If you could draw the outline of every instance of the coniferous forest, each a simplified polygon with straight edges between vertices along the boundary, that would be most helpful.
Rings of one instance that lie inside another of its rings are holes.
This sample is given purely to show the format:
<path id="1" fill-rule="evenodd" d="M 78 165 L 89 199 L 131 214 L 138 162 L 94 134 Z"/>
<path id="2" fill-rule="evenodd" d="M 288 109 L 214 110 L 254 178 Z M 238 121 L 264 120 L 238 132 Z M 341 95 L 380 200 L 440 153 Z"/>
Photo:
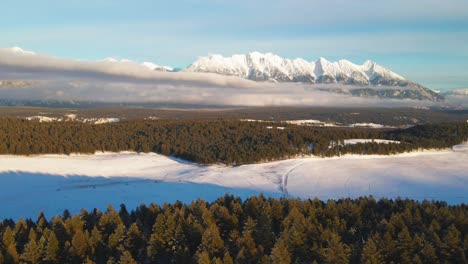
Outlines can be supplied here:
<path id="1" fill-rule="evenodd" d="M 247 122 L 235 120 L 132 120 L 116 123 L 95 125 L 76 122 L 60 122 L 42 123 L 13 118 L 0 118 L 0 154 L 30 155 L 35 154 L 52 154 L 93 153 L 97 151 L 121 151 L 154 152 L 204 164 L 223 163 L 230 165 L 236 165 L 288 158 L 300 154 L 311 154 L 319 156 L 333 156 L 351 153 L 360 154 L 392 154 L 423 149 L 433 149 L 448 148 L 468 140 L 468 123 L 452 123 L 421 125 L 405 129 L 393 130 L 362 128 L 330 127 L 313 127 L 292 125 L 280 123 Z M 378 144 L 373 142 L 350 145 L 340 144 L 343 140 L 353 138 L 376 139 L 387 139 L 399 141 L 402 143 Z"/>
<path id="2" fill-rule="evenodd" d="M 244 201 L 230 194 L 210 203 L 200 200 L 187 204 L 179 202 L 161 205 L 151 204 L 129 210 L 122 204 L 119 209 L 109 206 L 105 213 L 95 208 L 91 213 L 84 210 L 72 216 L 66 209 L 62 215 L 49 218 L 40 213 L 37 219 L 6 219 L 0 222 L 0 263 L 123 263 L 367 263 L 467 263 L 468 247 L 468 207 L 464 204 L 449 206 L 446 202 L 376 199 L 369 197 L 323 201 L 282 198 L 278 199 L 254 196 Z M 12 118 L 0 119 L 0 154 L 15 154 L 26 155 L 51 153 L 64 154 L 130 150 L 140 152 L 155 152 L 206 164 L 221 162 L 232 165 L 279 159 L 301 154 L 312 154 L 320 156 L 332 156 L 350 153 L 365 154 L 391 154 L 414 150 L 448 148 L 468 140 L 468 123 L 429 124 L 403 129 L 378 129 L 299 126 L 279 123 L 246 122 L 230 120 L 137 120 L 95 125 L 76 122 L 60 122 L 42 123 Z M 401 143 L 379 144 L 373 142 L 350 145 L 343 144 L 343 140 L 353 138 L 396 140 Z"/>
<path id="3" fill-rule="evenodd" d="M 468 209 L 465 204 L 450 206 L 443 202 L 376 199 L 371 197 L 323 202 L 318 200 L 278 199 L 255 196 L 244 201 L 229 194 L 210 203 L 200 200 L 187 204 L 143 205 L 129 212 L 123 204 L 118 210 L 110 206 L 104 213 L 96 209 L 90 213 L 84 210 L 73 216 L 67 211 L 48 220 L 41 212 L 36 220 L 5 220 L 0 223 L 0 263 L 206 263 L 409 263 L 467 263 L 468 245 Z"/>

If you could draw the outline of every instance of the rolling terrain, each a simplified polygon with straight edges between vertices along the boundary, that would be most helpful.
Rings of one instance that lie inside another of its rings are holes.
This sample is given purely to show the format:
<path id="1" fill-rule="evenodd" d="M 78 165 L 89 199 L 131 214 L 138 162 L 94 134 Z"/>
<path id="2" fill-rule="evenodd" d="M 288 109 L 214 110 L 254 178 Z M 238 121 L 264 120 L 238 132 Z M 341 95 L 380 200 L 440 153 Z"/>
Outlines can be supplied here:
<path id="1" fill-rule="evenodd" d="M 156 154 L 116 153 L 107 153 L 92 155 L 80 155 L 0 156 L 0 199 L 11 201 L 0 206 L 1 218 L 35 217 L 39 211 L 43 211 L 49 216 L 60 214 L 65 208 L 77 213 L 81 209 L 106 208 L 108 204 L 118 205 L 124 203 L 130 207 L 135 207 L 143 202 L 147 203 L 154 202 L 159 203 L 180 201 L 187 202 L 201 198 L 209 201 L 228 193 L 245 198 L 255 194 L 263 193 L 268 196 L 277 197 L 285 196 L 290 197 L 330 199 L 366 196 L 393 198 L 400 197 L 421 200 L 444 200 L 451 204 L 467 203 L 468 181 L 468 144 L 454 146 L 453 150 L 416 152 L 389 156 L 375 156 L 347 155 L 342 157 L 326 158 L 306 157 L 273 162 L 230 167 L 219 165 L 204 166 Z"/>
<path id="2" fill-rule="evenodd" d="M 249 119 L 273 121 L 302 120 L 310 119 L 347 125 L 358 123 L 372 123 L 390 126 L 405 126 L 421 124 L 448 122 L 463 122 L 468 120 L 468 111 L 438 108 L 415 107 L 409 108 L 387 108 L 383 107 L 369 108 L 303 107 L 266 107 L 244 108 L 183 108 L 179 106 L 157 107 L 137 107 L 129 105 L 120 107 L 97 107 L 83 108 L 70 106 L 66 108 L 60 107 L 14 107 L 8 106 L 0 108 L 0 117 L 11 117 L 26 118 L 34 116 L 44 116 L 52 118 L 63 118 L 67 115 L 73 114 L 80 118 L 117 118 L 121 120 L 127 120 L 147 118 L 162 119 Z"/>

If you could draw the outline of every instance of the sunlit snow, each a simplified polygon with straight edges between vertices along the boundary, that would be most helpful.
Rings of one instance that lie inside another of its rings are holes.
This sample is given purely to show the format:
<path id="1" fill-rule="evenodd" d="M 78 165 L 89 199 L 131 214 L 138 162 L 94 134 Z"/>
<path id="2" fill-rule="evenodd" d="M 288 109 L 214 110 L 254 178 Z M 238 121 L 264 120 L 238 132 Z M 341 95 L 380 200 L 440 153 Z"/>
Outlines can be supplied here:
<path id="1" fill-rule="evenodd" d="M 344 144 L 347 145 L 352 145 L 360 143 L 370 143 L 387 144 L 393 143 L 396 144 L 401 144 L 399 143 L 401 142 L 392 140 L 376 139 L 346 139 L 348 140 L 344 140 Z"/>
<path id="2" fill-rule="evenodd" d="M 141 203 L 182 201 L 187 202 L 200 198 L 211 201 L 228 192 L 245 198 L 251 195 L 263 193 L 269 196 L 278 197 L 284 196 L 291 197 L 330 199 L 371 195 L 377 198 L 382 197 L 394 198 L 400 196 L 419 200 L 428 199 L 444 200 L 452 204 L 468 203 L 468 144 L 454 146 L 453 150 L 416 152 L 391 156 L 369 156 L 349 155 L 341 157 L 327 158 L 307 157 L 273 162 L 232 167 L 221 165 L 203 166 L 155 154 L 117 153 L 104 153 L 92 155 L 45 155 L 28 157 L 22 156 L 0 156 L 0 198 L 3 202 L 0 206 L 0 218 L 36 217 L 41 209 L 48 216 L 59 214 L 65 209 L 69 209 L 72 213 L 84 208 L 91 210 L 96 207 L 104 210 L 109 203 L 117 207 L 122 203 L 133 209 Z"/>

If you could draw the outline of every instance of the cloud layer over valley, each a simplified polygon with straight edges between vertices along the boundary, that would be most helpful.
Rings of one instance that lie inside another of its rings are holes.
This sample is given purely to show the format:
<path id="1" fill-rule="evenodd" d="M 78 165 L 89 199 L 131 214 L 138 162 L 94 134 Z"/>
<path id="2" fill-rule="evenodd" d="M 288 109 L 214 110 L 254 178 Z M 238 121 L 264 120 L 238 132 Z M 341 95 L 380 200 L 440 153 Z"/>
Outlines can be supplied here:
<path id="1" fill-rule="evenodd" d="M 156 71 L 143 64 L 126 60 L 105 59 L 100 61 L 91 61 L 64 59 L 43 54 L 38 54 L 17 48 L 0 49 L 0 80 L 17 80 L 21 82 L 17 85 L 13 82 L 0 83 L 0 95 L 1 99 L 22 100 L 61 100 L 108 102 L 169 103 L 202 105 L 231 106 L 374 106 L 414 106 L 431 105 L 435 102 L 404 99 L 383 99 L 376 97 L 359 97 L 347 95 L 348 91 L 357 88 L 363 89 L 368 87 L 333 84 L 322 84 L 318 85 L 256 82 L 239 78 L 207 73 L 175 72 Z M 371 89 L 392 89 L 389 87 L 374 87 Z"/>

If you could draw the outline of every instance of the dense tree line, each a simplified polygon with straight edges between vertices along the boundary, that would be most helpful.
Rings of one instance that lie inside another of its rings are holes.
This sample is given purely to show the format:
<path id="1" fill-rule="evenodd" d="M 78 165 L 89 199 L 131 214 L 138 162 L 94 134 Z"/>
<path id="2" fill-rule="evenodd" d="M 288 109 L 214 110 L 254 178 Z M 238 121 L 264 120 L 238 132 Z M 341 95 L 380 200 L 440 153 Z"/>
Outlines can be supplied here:
<path id="1" fill-rule="evenodd" d="M 201 200 L 187 204 L 178 202 L 172 204 L 141 206 L 129 213 L 123 204 L 118 211 L 110 205 L 105 213 L 96 209 L 90 213 L 84 210 L 72 216 L 67 210 L 60 216 L 54 216 L 49 222 L 41 212 L 36 221 L 19 219 L 0 222 L 0 263 L 184 263 L 380 263 L 467 263 L 468 245 L 468 209 L 466 205 L 449 206 L 443 202 L 418 202 L 398 199 L 394 200 L 365 198 L 322 201 L 318 200 L 277 199 L 254 196 L 245 201 L 227 194 L 210 204 Z"/>
<path id="2" fill-rule="evenodd" d="M 381 138 L 398 141 L 401 143 L 379 144 L 375 142 L 364 143 L 360 143 L 352 145 L 344 145 L 342 144 L 329 150 L 328 155 L 335 155 L 351 153 L 360 154 L 393 154 L 418 150 L 429 149 L 438 149 L 449 148 L 455 145 L 468 141 L 468 123 L 455 123 L 433 124 L 420 125 L 404 129 L 393 130 L 384 132 Z"/>
<path id="3" fill-rule="evenodd" d="M 349 153 L 368 154 L 391 154 L 425 148 L 447 148 L 467 140 L 468 136 L 468 123 L 455 123 L 417 126 L 409 129 L 389 131 L 373 129 L 332 127 L 328 128 L 287 125 L 280 123 L 247 122 L 232 120 L 134 120 L 117 123 L 93 125 L 76 122 L 59 122 L 43 123 L 11 118 L 0 118 L 0 154 L 17 154 L 21 155 L 40 154 L 48 154 L 93 153 L 97 151 L 110 151 L 114 152 L 128 150 L 140 152 L 153 152 L 177 157 L 196 162 L 208 164 L 215 163 L 225 163 L 229 165 L 236 165 L 287 158 L 300 154 L 312 154 L 322 156 L 331 156 Z M 402 144 L 380 144 L 370 143 L 347 146 L 332 143 L 352 138 L 383 139 L 401 140 Z"/>

